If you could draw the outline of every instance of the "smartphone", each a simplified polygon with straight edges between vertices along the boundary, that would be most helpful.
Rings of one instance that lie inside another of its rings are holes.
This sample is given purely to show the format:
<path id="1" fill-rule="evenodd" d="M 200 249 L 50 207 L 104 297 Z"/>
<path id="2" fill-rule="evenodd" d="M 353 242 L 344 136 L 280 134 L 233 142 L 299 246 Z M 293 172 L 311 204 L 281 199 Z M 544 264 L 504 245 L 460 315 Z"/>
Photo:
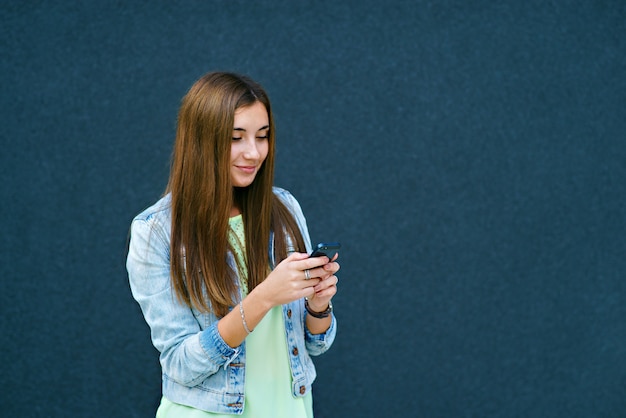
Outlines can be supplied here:
<path id="1" fill-rule="evenodd" d="M 341 244 L 337 242 L 330 243 L 320 243 L 315 247 L 314 247 L 313 251 L 309 256 L 314 257 L 327 256 L 331 260 L 333 259 L 341 247 Z"/>

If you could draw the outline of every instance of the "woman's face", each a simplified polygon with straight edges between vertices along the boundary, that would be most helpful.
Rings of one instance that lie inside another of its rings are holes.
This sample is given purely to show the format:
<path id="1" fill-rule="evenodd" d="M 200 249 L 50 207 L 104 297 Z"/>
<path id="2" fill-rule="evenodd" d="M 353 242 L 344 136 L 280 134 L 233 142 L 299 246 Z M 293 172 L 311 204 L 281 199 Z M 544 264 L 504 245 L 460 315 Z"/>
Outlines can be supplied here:
<path id="1" fill-rule="evenodd" d="M 269 120 L 267 111 L 264 105 L 260 102 L 255 102 L 254 104 L 237 109 L 234 116 L 234 125 L 231 146 L 231 163 L 230 167 L 232 184 L 236 187 L 247 187 L 253 182 L 268 153 L 269 145 Z"/>

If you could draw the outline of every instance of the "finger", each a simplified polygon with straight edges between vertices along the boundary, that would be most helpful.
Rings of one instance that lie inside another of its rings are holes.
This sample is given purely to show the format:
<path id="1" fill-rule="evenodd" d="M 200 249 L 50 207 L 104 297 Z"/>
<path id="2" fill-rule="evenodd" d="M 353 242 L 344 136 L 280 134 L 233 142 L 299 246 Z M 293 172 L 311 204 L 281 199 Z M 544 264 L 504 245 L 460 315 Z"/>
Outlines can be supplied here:
<path id="1" fill-rule="evenodd" d="M 340 267 L 339 263 L 335 262 L 330 262 L 326 264 L 323 267 L 324 270 L 335 273 L 338 271 L 339 271 Z"/>
<path id="2" fill-rule="evenodd" d="M 325 280 L 334 275 L 338 269 L 332 268 L 331 270 L 327 270 L 326 266 L 329 264 L 325 264 L 327 265 L 321 266 L 321 267 L 309 270 L 309 274 L 312 278 L 314 277 L 322 279 L 320 280 Z"/>
<path id="3" fill-rule="evenodd" d="M 304 274 L 305 278 L 318 278 L 323 280 L 327 275 L 327 273 L 321 268 L 314 268 L 310 269 L 306 269 L 304 270 Z M 307 273 L 308 271 L 308 275 L 307 277 Z"/>
<path id="4" fill-rule="evenodd" d="M 321 280 L 325 278 L 327 274 L 323 269 L 319 268 L 313 268 L 313 269 L 295 270 L 296 275 L 298 280 L 304 279 L 305 281 L 309 281 L 313 279 L 317 279 Z"/>
<path id="5" fill-rule="evenodd" d="M 322 304 L 326 303 L 330 300 L 335 296 L 337 292 L 337 288 L 335 287 L 330 287 L 319 292 L 315 292 L 313 296 L 308 298 L 312 301 L 312 300 L 316 301 L 316 303 Z"/>
<path id="6" fill-rule="evenodd" d="M 336 287 L 336 286 L 338 282 L 338 278 L 333 275 L 328 278 L 319 282 L 315 287 L 316 292 L 318 292 L 331 287 Z"/>
<path id="7" fill-rule="evenodd" d="M 329 263 L 329 259 L 325 256 L 320 256 L 322 257 L 310 257 L 306 259 L 301 261 L 298 263 L 302 270 L 307 269 L 312 269 L 323 266 L 324 265 Z"/>
<path id="8" fill-rule="evenodd" d="M 306 295 L 305 293 L 303 297 L 308 297 L 306 298 L 312 299 L 314 298 L 316 293 L 313 287 L 306 289 Z"/>
<path id="9" fill-rule="evenodd" d="M 310 279 L 305 279 L 299 280 L 295 282 L 295 286 L 300 289 L 311 288 L 315 288 L 321 281 L 321 279 L 317 278 L 312 278 Z"/>
<path id="10" fill-rule="evenodd" d="M 306 253 L 303 253 L 295 252 L 291 254 L 284 260 L 297 261 L 298 261 L 310 258 L 308 257 L 310 256 Z"/>

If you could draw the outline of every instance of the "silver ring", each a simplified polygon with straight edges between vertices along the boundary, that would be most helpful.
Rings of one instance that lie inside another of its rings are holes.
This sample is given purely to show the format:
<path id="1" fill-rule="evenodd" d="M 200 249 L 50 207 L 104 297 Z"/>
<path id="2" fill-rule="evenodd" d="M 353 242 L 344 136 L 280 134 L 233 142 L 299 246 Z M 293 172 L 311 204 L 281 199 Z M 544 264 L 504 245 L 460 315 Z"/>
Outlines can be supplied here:
<path id="1" fill-rule="evenodd" d="M 311 278 L 309 269 L 305 269 L 304 272 L 305 276 L 305 280 L 310 280 Z"/>

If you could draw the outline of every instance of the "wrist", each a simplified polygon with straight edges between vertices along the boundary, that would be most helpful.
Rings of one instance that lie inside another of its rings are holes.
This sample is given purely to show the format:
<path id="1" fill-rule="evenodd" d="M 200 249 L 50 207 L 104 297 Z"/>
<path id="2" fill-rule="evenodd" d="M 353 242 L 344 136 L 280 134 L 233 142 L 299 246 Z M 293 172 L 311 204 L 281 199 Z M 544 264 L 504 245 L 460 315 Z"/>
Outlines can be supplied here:
<path id="1" fill-rule="evenodd" d="M 245 298 L 251 301 L 255 301 L 253 303 L 260 308 L 263 313 L 264 314 L 270 311 L 274 306 L 270 300 L 266 298 L 261 289 L 261 285 L 259 285 L 250 292 Z"/>
<path id="2" fill-rule="evenodd" d="M 332 313 L 333 307 L 331 301 L 329 300 L 326 306 L 321 308 L 310 304 L 308 298 L 305 298 L 305 307 L 308 313 L 312 316 L 316 318 L 324 318 L 328 317 Z"/>

